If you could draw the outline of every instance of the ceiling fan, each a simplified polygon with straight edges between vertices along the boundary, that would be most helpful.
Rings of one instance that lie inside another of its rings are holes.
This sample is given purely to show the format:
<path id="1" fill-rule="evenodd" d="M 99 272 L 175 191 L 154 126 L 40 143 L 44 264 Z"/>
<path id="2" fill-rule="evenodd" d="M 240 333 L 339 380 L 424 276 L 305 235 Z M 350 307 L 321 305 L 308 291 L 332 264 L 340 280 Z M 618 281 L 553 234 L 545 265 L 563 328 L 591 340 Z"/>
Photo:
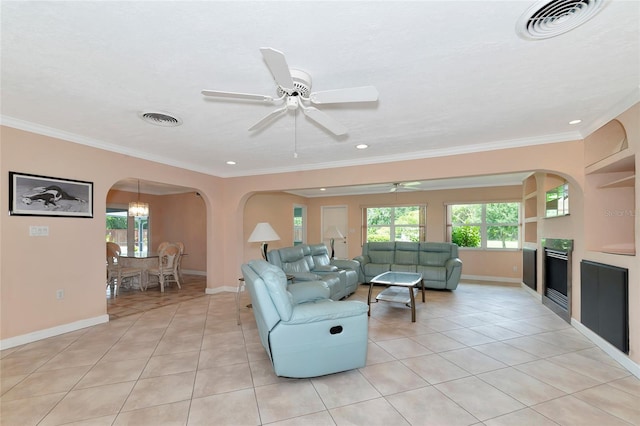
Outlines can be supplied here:
<path id="1" fill-rule="evenodd" d="M 282 105 L 261 119 L 249 128 L 250 131 L 263 127 L 288 111 L 296 112 L 299 107 L 307 117 L 337 136 L 346 134 L 348 130 L 345 126 L 322 111 L 312 105 L 364 102 L 374 102 L 378 100 L 378 90 L 372 86 L 357 87 L 315 92 L 311 92 L 311 77 L 307 72 L 297 69 L 290 69 L 283 53 L 272 48 L 267 47 L 260 50 L 277 86 L 278 98 L 264 95 L 212 90 L 202 90 L 202 95 L 222 98 L 252 100 Z"/>
<path id="2" fill-rule="evenodd" d="M 401 183 L 393 183 L 391 188 L 390 188 L 389 192 L 393 193 L 394 192 L 399 192 L 404 190 L 409 191 L 419 191 L 422 189 L 418 188 L 414 188 L 414 186 L 418 186 L 421 185 L 421 182 L 408 182 L 404 183 L 400 182 Z"/>

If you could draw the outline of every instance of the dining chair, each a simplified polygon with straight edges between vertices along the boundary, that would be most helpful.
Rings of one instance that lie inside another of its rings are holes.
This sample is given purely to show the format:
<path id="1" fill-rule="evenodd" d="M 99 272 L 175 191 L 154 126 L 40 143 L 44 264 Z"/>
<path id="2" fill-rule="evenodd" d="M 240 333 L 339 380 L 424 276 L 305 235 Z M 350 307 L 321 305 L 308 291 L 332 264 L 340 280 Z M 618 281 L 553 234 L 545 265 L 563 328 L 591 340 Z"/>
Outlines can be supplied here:
<path id="1" fill-rule="evenodd" d="M 116 296 L 120 289 L 124 284 L 124 280 L 137 277 L 140 290 L 143 291 L 142 274 L 142 268 L 127 267 L 123 267 L 120 259 L 121 249 L 118 244 L 111 242 L 107 242 L 106 245 L 107 271 L 107 286 L 110 286 L 113 290 L 114 297 Z"/>
<path id="2" fill-rule="evenodd" d="M 159 243 L 157 250 L 158 253 L 164 249 L 170 242 L 166 241 Z"/>
<path id="3" fill-rule="evenodd" d="M 180 255 L 178 259 L 177 270 L 180 280 L 183 280 L 181 264 L 184 253 L 185 247 L 183 242 L 176 242 L 175 244 L 179 247 L 180 251 Z"/>
<path id="4" fill-rule="evenodd" d="M 165 283 L 175 282 L 181 290 L 181 286 L 178 271 L 177 269 L 181 254 L 180 247 L 174 243 L 167 243 L 159 252 L 158 263 L 158 267 L 154 268 L 149 268 L 146 272 L 148 276 L 152 275 L 157 277 L 160 285 L 160 291 L 164 292 Z M 149 281 L 147 276 L 147 286 Z"/>

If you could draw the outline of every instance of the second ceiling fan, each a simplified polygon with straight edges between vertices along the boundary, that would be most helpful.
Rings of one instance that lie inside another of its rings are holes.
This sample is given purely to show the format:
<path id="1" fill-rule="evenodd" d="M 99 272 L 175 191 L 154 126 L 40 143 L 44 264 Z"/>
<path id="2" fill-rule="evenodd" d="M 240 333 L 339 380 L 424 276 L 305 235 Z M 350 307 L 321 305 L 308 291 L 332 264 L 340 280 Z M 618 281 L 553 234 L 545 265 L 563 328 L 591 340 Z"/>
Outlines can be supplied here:
<path id="1" fill-rule="evenodd" d="M 307 117 L 337 136 L 346 134 L 348 130 L 345 126 L 322 111 L 312 105 L 332 104 L 362 102 L 374 102 L 378 100 L 378 90 L 372 86 L 365 86 L 315 92 L 311 92 L 311 77 L 307 72 L 297 69 L 290 69 L 283 53 L 272 48 L 267 47 L 259 49 L 276 83 L 278 97 L 264 95 L 212 90 L 201 90 L 203 95 L 213 97 L 252 100 L 282 105 L 261 119 L 249 128 L 250 131 L 260 128 L 268 124 L 289 110 L 295 112 L 299 107 Z"/>

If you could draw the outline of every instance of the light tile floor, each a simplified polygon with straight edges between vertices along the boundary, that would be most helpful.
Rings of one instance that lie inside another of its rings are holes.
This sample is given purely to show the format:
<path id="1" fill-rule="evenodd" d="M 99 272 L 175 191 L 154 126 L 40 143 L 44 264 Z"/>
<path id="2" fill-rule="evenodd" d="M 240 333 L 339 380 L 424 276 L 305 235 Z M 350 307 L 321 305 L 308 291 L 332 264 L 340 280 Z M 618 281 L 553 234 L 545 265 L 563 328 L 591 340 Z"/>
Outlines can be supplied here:
<path id="1" fill-rule="evenodd" d="M 236 324 L 235 294 L 204 295 L 202 278 L 193 277 L 183 290 L 169 290 L 165 295 L 126 293 L 108 306 L 112 322 L 2 351 L 0 425 L 54 425 L 378 425 L 640 425 L 640 381 L 520 287 L 500 285 L 462 284 L 453 292 L 428 291 L 426 304 L 417 304 L 417 323 L 411 323 L 408 307 L 382 302 L 372 305 L 367 365 L 360 369 L 312 379 L 277 378 L 259 341 L 247 293 L 241 293 L 241 327 Z M 367 288 L 362 285 L 350 299 L 366 301 Z M 184 298 L 193 285 L 193 297 Z"/>

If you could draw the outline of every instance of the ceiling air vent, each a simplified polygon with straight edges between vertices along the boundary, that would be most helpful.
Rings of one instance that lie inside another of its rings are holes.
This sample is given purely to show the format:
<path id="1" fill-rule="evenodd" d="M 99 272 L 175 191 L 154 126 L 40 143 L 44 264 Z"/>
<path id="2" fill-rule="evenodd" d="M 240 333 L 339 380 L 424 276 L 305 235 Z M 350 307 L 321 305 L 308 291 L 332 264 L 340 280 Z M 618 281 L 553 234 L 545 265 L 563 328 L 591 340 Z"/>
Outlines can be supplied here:
<path id="1" fill-rule="evenodd" d="M 182 124 L 182 120 L 176 117 L 160 112 L 140 112 L 139 115 L 141 119 L 147 122 L 158 126 L 169 127 L 174 127 L 178 126 Z"/>
<path id="2" fill-rule="evenodd" d="M 581 25 L 589 20 L 599 12 L 602 8 L 605 0 L 544 0 L 536 3 L 523 14 L 518 21 L 516 27 L 516 32 L 521 38 L 529 40 L 535 40 L 551 38 L 567 32 Z"/>

